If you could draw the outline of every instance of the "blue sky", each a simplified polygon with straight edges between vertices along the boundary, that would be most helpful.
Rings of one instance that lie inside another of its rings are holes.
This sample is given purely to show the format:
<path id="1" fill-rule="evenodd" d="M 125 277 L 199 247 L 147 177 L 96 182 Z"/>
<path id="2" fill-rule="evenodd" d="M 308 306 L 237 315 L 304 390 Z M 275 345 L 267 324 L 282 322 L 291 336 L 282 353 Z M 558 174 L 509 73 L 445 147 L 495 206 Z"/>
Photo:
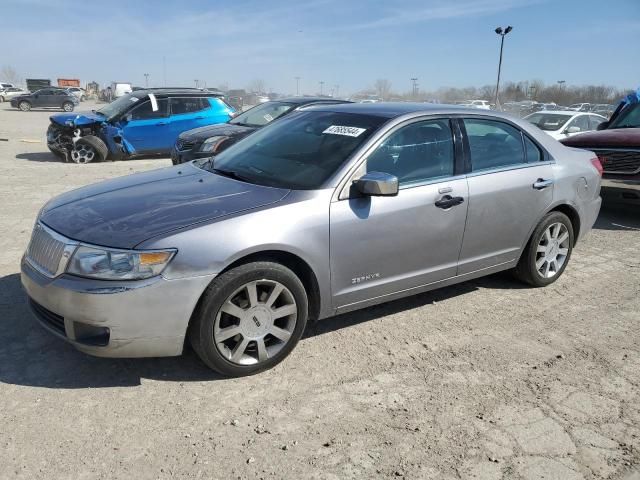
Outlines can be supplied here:
<path id="1" fill-rule="evenodd" d="M 409 91 L 411 77 L 418 77 L 420 88 L 431 91 L 441 86 L 479 86 L 495 83 L 499 42 L 494 27 L 514 25 L 505 42 L 503 81 L 541 79 L 549 84 L 563 78 L 569 84 L 606 84 L 624 88 L 640 86 L 640 0 L 370 0 L 330 0 L 136 1 L 98 1 L 2 0 L 1 47 L 0 65 L 12 65 L 23 78 L 76 78 L 106 82 L 117 79 L 144 86 L 144 73 L 150 73 L 150 85 L 163 85 L 163 56 L 166 60 L 167 85 L 193 86 L 196 78 L 210 86 L 224 84 L 241 89 L 255 79 L 263 79 L 270 91 L 295 93 L 295 76 L 301 76 L 301 91 L 316 94 L 321 79 L 326 87 L 339 84 L 341 93 L 347 94 L 372 85 L 377 78 L 388 78 L 396 91 Z"/>

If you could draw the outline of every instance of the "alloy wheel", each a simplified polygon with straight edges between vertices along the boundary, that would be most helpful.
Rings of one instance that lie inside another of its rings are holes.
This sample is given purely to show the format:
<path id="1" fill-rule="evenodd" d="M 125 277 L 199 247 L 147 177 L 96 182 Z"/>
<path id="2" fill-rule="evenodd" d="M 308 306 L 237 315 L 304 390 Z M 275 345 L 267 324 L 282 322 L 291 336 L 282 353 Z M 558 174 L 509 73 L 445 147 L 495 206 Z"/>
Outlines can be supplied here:
<path id="1" fill-rule="evenodd" d="M 79 163 L 88 163 L 95 159 L 96 154 L 95 150 L 89 145 L 82 143 L 80 144 L 76 143 L 76 144 L 71 152 L 71 157 L 74 162 Z"/>
<path id="2" fill-rule="evenodd" d="M 536 270 L 541 277 L 546 278 L 551 278 L 555 276 L 559 273 L 566 262 L 570 246 L 570 236 L 567 227 L 563 224 L 558 222 L 550 225 L 541 237 L 537 247 L 535 264 Z"/>
<path id="3" fill-rule="evenodd" d="M 295 299 L 290 290 L 278 281 L 264 279 L 247 283 L 231 294 L 220 307 L 215 320 L 213 335 L 216 348 L 230 362 L 239 365 L 253 365 L 264 362 L 276 355 L 289 341 L 295 329 L 297 318 L 297 307 Z"/>

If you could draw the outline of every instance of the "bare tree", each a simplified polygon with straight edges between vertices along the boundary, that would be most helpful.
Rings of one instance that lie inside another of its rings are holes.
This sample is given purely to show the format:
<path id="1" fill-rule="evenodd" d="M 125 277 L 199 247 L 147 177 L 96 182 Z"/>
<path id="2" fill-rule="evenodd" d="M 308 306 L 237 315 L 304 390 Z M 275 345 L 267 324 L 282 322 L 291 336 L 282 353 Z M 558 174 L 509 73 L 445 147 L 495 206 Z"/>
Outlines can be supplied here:
<path id="1" fill-rule="evenodd" d="M 386 100 L 389 98 L 391 91 L 391 82 L 386 79 L 377 79 L 374 84 L 374 88 L 377 94 L 382 100 Z"/>
<path id="2" fill-rule="evenodd" d="M 266 88 L 265 80 L 261 79 L 255 79 L 249 84 L 248 89 L 251 93 L 264 93 Z"/>
<path id="3" fill-rule="evenodd" d="M 17 72 L 13 67 L 8 65 L 4 65 L 0 70 L 0 78 L 4 81 L 8 83 L 18 84 L 22 83 L 22 79 Z"/>

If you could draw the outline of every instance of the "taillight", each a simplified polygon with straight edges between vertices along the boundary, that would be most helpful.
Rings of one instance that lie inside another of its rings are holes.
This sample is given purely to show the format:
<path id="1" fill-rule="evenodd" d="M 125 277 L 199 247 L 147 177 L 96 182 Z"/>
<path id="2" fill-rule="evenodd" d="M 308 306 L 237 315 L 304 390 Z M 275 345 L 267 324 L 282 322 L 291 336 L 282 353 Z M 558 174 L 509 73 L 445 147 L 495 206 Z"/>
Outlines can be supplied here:
<path id="1" fill-rule="evenodd" d="M 601 162 L 599 158 L 597 157 L 593 158 L 591 160 L 592 165 L 598 170 L 600 176 L 604 175 L 603 174 L 603 167 Z"/>

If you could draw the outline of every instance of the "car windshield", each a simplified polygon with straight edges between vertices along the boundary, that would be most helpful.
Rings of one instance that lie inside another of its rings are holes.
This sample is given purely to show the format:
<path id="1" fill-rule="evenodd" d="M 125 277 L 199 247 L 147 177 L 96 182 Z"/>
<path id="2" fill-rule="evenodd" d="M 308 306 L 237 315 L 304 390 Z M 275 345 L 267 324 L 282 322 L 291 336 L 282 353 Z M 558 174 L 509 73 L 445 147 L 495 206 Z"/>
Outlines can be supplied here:
<path id="1" fill-rule="evenodd" d="M 139 98 L 130 94 L 126 94 L 118 98 L 112 102 L 106 105 L 96 112 L 105 116 L 106 118 L 111 119 L 117 116 L 127 110 L 129 106 L 139 101 Z"/>
<path id="2" fill-rule="evenodd" d="M 562 128 L 572 117 L 573 115 L 545 113 L 535 113 L 525 118 L 526 120 L 540 128 L 541 130 L 550 131 L 554 131 Z"/>
<path id="3" fill-rule="evenodd" d="M 244 112 L 232 119 L 229 123 L 239 125 L 254 127 L 261 127 L 267 124 L 293 109 L 296 105 L 292 103 L 280 102 L 268 102 L 259 105 Z"/>
<path id="4" fill-rule="evenodd" d="M 203 167 L 215 173 L 232 177 L 251 183 L 289 189 L 310 190 L 319 188 L 347 159 L 362 144 L 387 120 L 383 117 L 356 114 L 316 111 L 306 111 L 294 113 L 258 131 L 216 156 L 214 161 L 206 163 Z"/>
<path id="5" fill-rule="evenodd" d="M 619 128 L 636 128 L 640 127 L 640 103 L 636 103 L 628 106 L 621 111 L 620 113 L 609 126 L 608 129 Z"/>

